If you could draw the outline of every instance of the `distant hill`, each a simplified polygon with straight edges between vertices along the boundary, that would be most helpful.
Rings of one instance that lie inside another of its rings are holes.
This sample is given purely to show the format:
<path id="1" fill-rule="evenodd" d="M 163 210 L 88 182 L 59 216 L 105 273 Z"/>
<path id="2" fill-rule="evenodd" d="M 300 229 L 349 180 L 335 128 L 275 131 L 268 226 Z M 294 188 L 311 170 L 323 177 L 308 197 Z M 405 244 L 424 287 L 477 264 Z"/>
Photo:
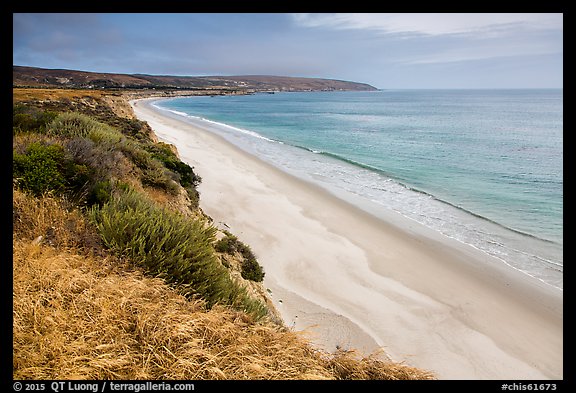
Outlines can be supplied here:
<path id="1" fill-rule="evenodd" d="M 100 73 L 59 69 L 48 69 L 19 66 L 13 66 L 13 87 L 57 87 L 68 88 L 121 89 L 212 90 L 241 92 L 310 91 L 333 91 L 337 90 L 356 91 L 365 91 L 378 90 L 369 84 L 329 79 L 279 76 L 250 75 L 246 76 L 160 76 L 140 74 L 126 74 Z"/>

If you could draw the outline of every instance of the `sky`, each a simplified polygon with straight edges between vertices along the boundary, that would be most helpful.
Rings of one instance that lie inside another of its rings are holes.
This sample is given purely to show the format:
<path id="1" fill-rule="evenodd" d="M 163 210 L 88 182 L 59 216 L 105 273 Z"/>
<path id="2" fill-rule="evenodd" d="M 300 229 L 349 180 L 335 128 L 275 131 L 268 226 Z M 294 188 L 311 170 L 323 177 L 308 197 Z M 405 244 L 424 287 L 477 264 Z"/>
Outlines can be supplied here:
<path id="1" fill-rule="evenodd" d="M 15 13 L 13 17 L 13 65 L 115 73 L 201 76 L 210 75 L 278 75 L 327 78 L 367 83 L 381 89 L 486 88 L 561 88 L 563 84 L 563 14 L 513 13 L 496 14 L 476 13 L 390 13 L 351 14 L 227 13 L 205 14 L 201 13 L 177 14 L 160 13 L 114 14 L 47 14 Z"/>

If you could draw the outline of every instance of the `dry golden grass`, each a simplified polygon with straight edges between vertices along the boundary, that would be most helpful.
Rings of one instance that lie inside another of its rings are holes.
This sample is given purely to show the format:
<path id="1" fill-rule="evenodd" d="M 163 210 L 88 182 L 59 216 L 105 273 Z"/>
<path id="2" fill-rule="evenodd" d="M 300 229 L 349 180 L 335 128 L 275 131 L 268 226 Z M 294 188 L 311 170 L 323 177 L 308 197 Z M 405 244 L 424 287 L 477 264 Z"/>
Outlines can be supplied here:
<path id="1" fill-rule="evenodd" d="M 99 98 L 112 93 L 97 90 L 83 89 L 61 89 L 39 88 L 13 88 L 13 103 L 24 101 L 43 100 L 59 100 L 66 99 L 73 100 L 85 97 Z"/>
<path id="2" fill-rule="evenodd" d="M 51 245 L 59 248 L 80 250 L 86 253 L 102 251 L 100 238 L 93 226 L 87 223 L 83 215 L 70 204 L 61 199 L 56 199 L 48 196 L 41 198 L 35 198 L 14 188 L 13 193 L 13 234 L 15 239 L 20 238 Z"/>
<path id="3" fill-rule="evenodd" d="M 433 379 L 432 373 L 404 365 L 384 362 L 372 357 L 359 359 L 354 352 L 323 353 L 313 348 L 301 335 L 269 322 L 254 323 L 246 314 L 217 306 L 206 312 L 202 301 L 189 301 L 159 279 L 144 276 L 140 271 L 131 271 L 104 253 L 99 256 L 89 251 L 82 233 L 91 233 L 90 227 L 78 211 L 65 208 L 66 204 L 50 197 L 33 198 L 14 190 L 13 286 L 13 379 L 342 379 Z M 39 242 L 30 240 L 51 231 L 50 239 Z"/>

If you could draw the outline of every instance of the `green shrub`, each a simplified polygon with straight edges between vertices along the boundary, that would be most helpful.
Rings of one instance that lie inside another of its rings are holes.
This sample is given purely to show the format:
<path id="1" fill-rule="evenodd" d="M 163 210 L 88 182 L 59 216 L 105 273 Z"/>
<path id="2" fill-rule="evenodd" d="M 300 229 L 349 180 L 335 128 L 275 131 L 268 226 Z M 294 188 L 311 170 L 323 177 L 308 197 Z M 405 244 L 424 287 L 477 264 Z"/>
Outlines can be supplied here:
<path id="1" fill-rule="evenodd" d="M 99 182 L 106 181 L 113 177 L 119 179 L 125 178 L 135 167 L 139 169 L 139 175 L 141 183 L 155 187 L 160 188 L 174 195 L 178 192 L 178 186 L 179 176 L 166 168 L 161 162 L 144 149 L 145 144 L 128 138 L 111 126 L 97 121 L 86 115 L 72 112 L 59 114 L 48 126 L 47 132 L 51 135 L 55 135 L 69 139 L 65 144 L 73 159 L 79 165 L 84 165 L 92 169 L 94 176 L 87 188 L 93 187 Z M 101 202 L 102 190 L 85 189 L 88 199 L 97 203 Z"/>
<path id="2" fill-rule="evenodd" d="M 181 184 L 181 186 L 184 187 L 191 201 L 191 206 L 189 207 L 193 210 L 199 207 L 199 194 L 196 188 L 201 182 L 201 177 L 194 172 L 192 167 L 181 161 L 171 149 L 169 145 L 162 142 L 159 143 L 147 144 L 143 147 L 151 154 L 151 156 L 164 164 L 167 169 L 177 176 L 173 179 Z"/>
<path id="3" fill-rule="evenodd" d="M 89 191 L 89 186 L 92 182 L 94 175 L 94 169 L 83 164 L 79 164 L 67 159 L 65 163 L 64 172 L 64 176 L 66 180 L 66 185 L 65 192 L 74 200 L 78 202 L 85 200 L 86 195 Z"/>
<path id="4" fill-rule="evenodd" d="M 179 191 L 178 182 L 186 188 L 191 199 L 193 208 L 198 207 L 198 195 L 194 187 L 199 183 L 200 179 L 187 164 L 180 162 L 174 154 L 166 147 L 160 146 L 144 141 L 140 142 L 124 135 L 115 128 L 95 120 L 85 114 L 74 112 L 66 112 L 58 115 L 51 121 L 46 121 L 52 117 L 45 114 L 46 132 L 50 135 L 67 138 L 66 146 L 77 163 L 90 167 L 97 174 L 91 185 L 95 185 L 99 181 L 105 181 L 112 176 L 119 178 L 123 178 L 133 169 L 127 160 L 139 169 L 139 177 L 143 184 L 162 189 L 174 195 Z M 24 128 L 31 127 L 29 116 L 22 108 L 15 116 L 20 115 L 18 124 L 25 124 Z M 126 123 L 132 131 L 143 128 L 145 123 L 135 120 Z"/>
<path id="5" fill-rule="evenodd" d="M 217 303 L 229 305 L 247 312 L 259 318 L 266 314 L 266 307 L 261 303 L 250 298 L 245 289 L 233 280 L 214 252 L 213 246 L 215 229 L 198 220 L 193 220 L 157 206 L 136 191 L 119 192 L 100 208 L 94 208 L 91 212 L 91 216 L 95 222 L 106 245 L 110 248 L 141 265 L 150 273 L 163 278 L 170 283 L 177 284 L 187 296 L 199 296 L 204 299 L 209 307 Z"/>
<path id="6" fill-rule="evenodd" d="M 21 190 L 28 191 L 37 196 L 47 192 L 52 192 L 56 194 L 67 194 L 73 201 L 80 202 L 88 192 L 88 186 L 91 182 L 95 172 L 93 168 L 81 163 L 76 163 L 67 153 L 63 147 L 57 144 L 38 141 L 34 141 L 17 149 L 24 152 L 13 151 L 13 176 Z"/>
<path id="7" fill-rule="evenodd" d="M 146 150 L 150 152 L 152 156 L 162 162 L 166 168 L 178 174 L 180 184 L 184 187 L 197 187 L 201 181 L 201 177 L 194 173 L 193 168 L 180 160 L 167 144 L 160 142 L 156 144 L 146 146 Z"/>
<path id="8" fill-rule="evenodd" d="M 95 184 L 90 191 L 87 197 L 87 201 L 88 205 L 92 206 L 93 205 L 102 206 L 110 200 L 113 191 L 113 187 L 110 181 L 100 181 Z"/>
<path id="9" fill-rule="evenodd" d="M 166 191 L 173 195 L 176 195 L 179 189 L 178 184 L 175 179 L 171 178 L 171 173 L 159 163 L 157 161 L 152 163 L 149 167 L 143 169 L 142 173 L 141 178 L 142 183 L 148 185 L 165 190 Z"/>
<path id="10" fill-rule="evenodd" d="M 233 255 L 237 252 L 242 255 L 241 272 L 241 276 L 245 279 L 251 280 L 257 282 L 263 281 L 265 274 L 261 265 L 257 261 L 256 257 L 249 246 L 238 240 L 238 238 L 227 231 L 225 231 L 225 236 L 216 242 L 214 246 L 216 251 Z"/>
<path id="11" fill-rule="evenodd" d="M 52 135 L 57 135 L 69 138 L 77 137 L 101 139 L 117 135 L 121 135 L 107 124 L 101 123 L 84 114 L 72 112 L 66 112 L 58 115 L 47 127 L 47 132 Z"/>
<path id="12" fill-rule="evenodd" d="M 130 119 L 116 117 L 117 127 L 122 130 L 123 134 L 130 136 L 138 140 L 145 140 L 149 139 L 149 134 L 151 130 L 146 122 L 135 119 Z"/>
<path id="13" fill-rule="evenodd" d="M 52 111 L 42 111 L 36 108 L 21 105 L 13 106 L 13 133 L 15 134 L 21 132 L 38 132 L 42 133 L 45 132 L 47 125 L 53 121 L 58 114 Z"/>
<path id="14" fill-rule="evenodd" d="M 63 173 L 64 159 L 64 151 L 62 147 L 58 145 L 48 145 L 37 142 L 33 142 L 28 147 L 25 154 L 13 153 L 13 176 L 17 181 L 19 187 L 24 190 L 31 192 L 35 195 L 38 196 L 46 192 L 54 191 L 59 192 L 63 190 L 66 183 Z"/>
<path id="15" fill-rule="evenodd" d="M 265 274 L 261 265 L 257 261 L 256 259 L 244 259 L 241 265 L 241 276 L 245 279 L 257 282 L 262 282 L 264 278 Z"/>
<path id="16" fill-rule="evenodd" d="M 116 130 L 110 127 L 96 127 L 90 132 L 89 139 L 99 144 L 105 144 L 112 145 L 116 144 L 125 143 L 126 137 Z"/>
<path id="17" fill-rule="evenodd" d="M 173 194 L 178 191 L 178 176 L 167 170 L 161 162 L 144 149 L 141 143 L 128 138 L 114 128 L 99 122 L 84 114 L 68 112 L 60 114 L 49 126 L 48 130 L 50 134 L 62 136 L 71 139 L 67 143 L 67 147 L 78 162 L 90 165 L 99 175 L 97 180 L 102 181 L 114 174 L 119 178 L 124 177 L 131 169 L 121 157 L 124 156 L 141 171 L 140 180 L 145 184 L 163 189 Z"/>
<path id="18" fill-rule="evenodd" d="M 240 242 L 239 250 L 243 257 L 243 260 L 241 266 L 241 276 L 245 279 L 251 280 L 257 282 L 262 282 L 265 274 L 262 267 L 258 262 L 250 247 Z"/>
<path id="19" fill-rule="evenodd" d="M 238 238 L 225 230 L 225 236 L 221 239 L 216 242 L 214 246 L 215 250 L 219 252 L 226 253 L 232 255 L 234 255 L 237 250 L 236 246 L 238 242 Z"/>
<path id="20" fill-rule="evenodd" d="M 66 112 L 60 114 L 49 124 L 47 129 L 49 134 L 62 136 L 68 138 L 86 138 L 96 143 L 110 146 L 119 145 L 123 145 L 127 143 L 127 139 L 121 132 L 107 124 L 95 120 L 89 116 L 80 113 L 72 112 Z"/>
<path id="21" fill-rule="evenodd" d="M 141 170 L 141 183 L 162 189 L 174 195 L 178 192 L 177 175 L 170 171 L 157 159 L 149 152 L 144 149 L 144 145 L 138 142 L 132 140 L 128 140 L 124 143 L 120 144 L 120 149 L 125 156 L 137 167 Z"/>

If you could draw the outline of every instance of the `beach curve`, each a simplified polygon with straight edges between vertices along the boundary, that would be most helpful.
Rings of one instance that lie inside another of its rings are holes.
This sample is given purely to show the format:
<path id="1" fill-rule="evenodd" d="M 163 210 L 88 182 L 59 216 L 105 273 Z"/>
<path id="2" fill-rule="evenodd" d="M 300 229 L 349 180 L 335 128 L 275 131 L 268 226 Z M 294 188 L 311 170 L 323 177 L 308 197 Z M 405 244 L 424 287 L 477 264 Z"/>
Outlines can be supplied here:
<path id="1" fill-rule="evenodd" d="M 327 350 L 355 348 L 366 354 L 381 347 L 395 360 L 433 371 L 442 379 L 561 379 L 563 366 L 562 327 L 562 292 L 505 266 L 473 249 L 425 231 L 416 224 L 401 221 L 389 223 L 368 214 L 316 187 L 282 172 L 235 147 L 221 138 L 153 107 L 150 99 L 130 102 L 138 118 L 148 122 L 159 139 L 176 146 L 183 161 L 191 165 L 202 178 L 200 206 L 216 223 L 223 222 L 237 236 L 251 246 L 266 271 L 265 286 L 271 290 L 271 297 L 287 324 L 297 330 L 306 329 L 314 342 Z"/>

